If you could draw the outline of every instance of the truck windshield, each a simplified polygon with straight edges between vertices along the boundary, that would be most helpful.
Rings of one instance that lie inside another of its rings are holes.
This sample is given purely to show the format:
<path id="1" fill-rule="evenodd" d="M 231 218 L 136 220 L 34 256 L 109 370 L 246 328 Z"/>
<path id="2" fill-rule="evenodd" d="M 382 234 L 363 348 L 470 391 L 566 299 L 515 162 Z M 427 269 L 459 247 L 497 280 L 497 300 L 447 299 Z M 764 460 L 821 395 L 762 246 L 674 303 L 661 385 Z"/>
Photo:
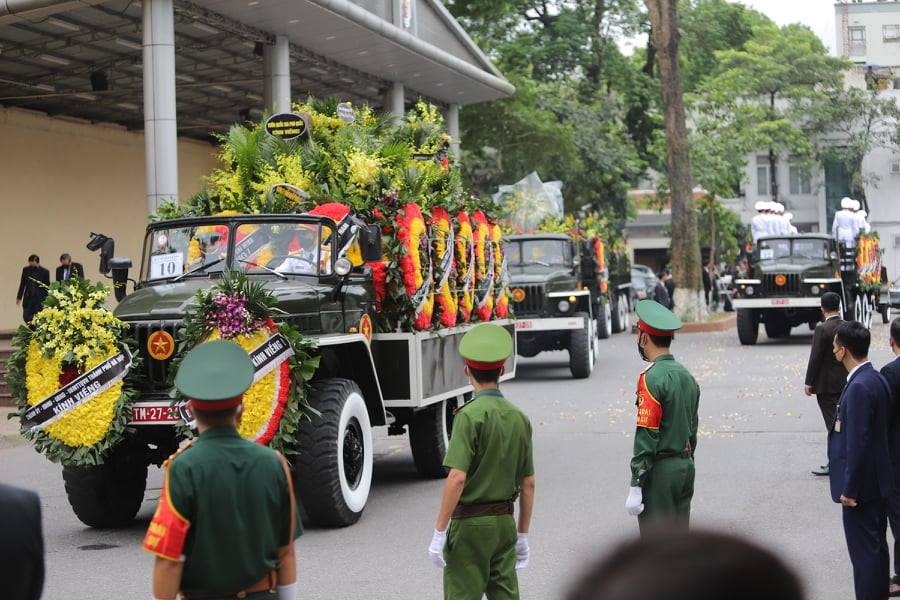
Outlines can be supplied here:
<path id="1" fill-rule="evenodd" d="M 767 239 L 759 241 L 760 260 L 769 260 L 794 257 L 795 258 L 820 259 L 827 260 L 829 256 L 829 244 L 827 240 L 819 239 Z"/>
<path id="2" fill-rule="evenodd" d="M 227 255 L 229 232 L 228 224 L 224 222 L 198 226 L 163 228 L 152 230 L 146 238 L 144 256 L 147 257 L 141 278 L 145 281 L 169 279 L 188 274 L 193 271 L 197 274 L 222 271 L 225 267 L 224 259 Z"/>
<path id="3" fill-rule="evenodd" d="M 146 259 L 142 273 L 142 281 L 169 280 L 182 277 L 201 276 L 230 269 L 253 273 L 275 272 L 280 275 L 317 275 L 331 273 L 331 252 L 330 229 L 321 227 L 319 223 L 274 222 L 246 223 L 231 229 L 227 222 L 153 229 L 146 238 L 144 255 Z M 226 261 L 230 247 L 233 247 L 231 262 Z"/>
<path id="4" fill-rule="evenodd" d="M 535 239 L 533 240 L 515 240 L 507 242 L 505 248 L 508 264 L 512 266 L 527 266 L 531 265 L 548 266 L 570 266 L 572 262 L 572 252 L 570 243 L 564 240 L 546 239 Z"/>

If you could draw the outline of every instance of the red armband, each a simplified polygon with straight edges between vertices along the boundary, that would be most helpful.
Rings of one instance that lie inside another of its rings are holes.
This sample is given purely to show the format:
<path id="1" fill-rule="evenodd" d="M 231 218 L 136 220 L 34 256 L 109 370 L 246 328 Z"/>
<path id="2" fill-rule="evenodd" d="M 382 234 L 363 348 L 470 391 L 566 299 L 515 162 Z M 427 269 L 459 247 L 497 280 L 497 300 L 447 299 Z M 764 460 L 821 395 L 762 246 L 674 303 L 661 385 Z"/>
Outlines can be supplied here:
<path id="1" fill-rule="evenodd" d="M 662 420 L 663 415 L 662 406 L 650 391 L 646 383 L 646 371 L 639 376 L 637 391 L 637 427 L 641 427 L 649 429 L 658 430 Z"/>
<path id="2" fill-rule="evenodd" d="M 172 503 L 169 491 L 169 472 L 167 466 L 161 496 L 156 510 L 148 528 L 143 544 L 143 549 L 164 559 L 175 561 L 180 560 L 183 554 L 186 539 L 190 524 L 189 520 L 180 514 Z"/>

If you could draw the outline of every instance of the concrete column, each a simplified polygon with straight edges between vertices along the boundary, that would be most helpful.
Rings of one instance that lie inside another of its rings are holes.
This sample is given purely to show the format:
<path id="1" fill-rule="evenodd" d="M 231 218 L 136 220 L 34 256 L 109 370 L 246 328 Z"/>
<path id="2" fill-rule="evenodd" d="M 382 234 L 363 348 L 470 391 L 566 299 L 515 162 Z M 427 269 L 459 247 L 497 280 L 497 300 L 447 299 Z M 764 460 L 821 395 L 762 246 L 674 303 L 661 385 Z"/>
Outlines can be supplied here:
<path id="1" fill-rule="evenodd" d="M 178 196 L 178 170 L 175 80 L 175 52 L 174 39 L 173 0 L 145 0 L 143 4 L 143 80 L 146 172 L 147 180 L 147 206 L 149 212 L 154 213 L 162 200 L 176 200 Z"/>
<path id="2" fill-rule="evenodd" d="M 387 92 L 386 111 L 394 115 L 401 117 L 405 117 L 405 89 L 403 84 L 399 82 L 394 82 L 392 86 Z"/>
<path id="3" fill-rule="evenodd" d="M 264 102 L 266 110 L 276 113 L 291 112 L 290 64 L 289 43 L 287 36 L 276 36 L 274 45 L 265 44 L 264 49 Z"/>
<path id="4" fill-rule="evenodd" d="M 460 145 L 459 108 L 459 104 L 450 104 L 446 112 L 446 120 L 448 133 L 451 137 L 451 152 L 455 158 L 459 158 L 460 154 Z"/>

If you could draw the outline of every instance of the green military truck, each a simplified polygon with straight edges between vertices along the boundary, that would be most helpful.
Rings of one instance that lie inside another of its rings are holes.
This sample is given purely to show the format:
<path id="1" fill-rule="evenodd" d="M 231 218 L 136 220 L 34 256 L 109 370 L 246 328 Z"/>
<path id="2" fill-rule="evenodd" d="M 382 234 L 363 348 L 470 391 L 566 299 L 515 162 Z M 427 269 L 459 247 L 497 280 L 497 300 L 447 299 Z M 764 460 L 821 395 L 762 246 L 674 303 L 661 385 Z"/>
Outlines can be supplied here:
<path id="1" fill-rule="evenodd" d="M 842 248 L 829 236 L 821 234 L 804 234 L 787 236 L 767 236 L 759 239 L 749 259 L 749 270 L 733 281 L 733 304 L 737 314 L 737 330 L 741 345 L 752 345 L 757 342 L 760 323 L 768 337 L 774 339 L 788 337 L 793 327 L 806 325 L 812 330 L 822 318 L 820 308 L 821 296 L 828 291 L 841 295 L 845 318 L 859 321 L 869 327 L 878 304 L 878 296 L 870 287 L 863 285 L 859 270 L 855 266 L 856 250 Z"/>
<path id="2" fill-rule="evenodd" d="M 574 378 L 586 378 L 591 375 L 598 355 L 598 340 L 630 328 L 630 281 L 626 259 L 619 257 L 612 261 L 613 276 L 605 258 L 601 240 L 577 240 L 567 234 L 549 233 L 510 235 L 505 240 L 511 299 L 516 321 L 517 352 L 519 356 L 532 357 L 544 351 L 568 350 L 570 370 Z"/>
<path id="3" fill-rule="evenodd" d="M 375 314 L 375 293 L 369 267 L 353 267 L 346 254 L 352 240 L 359 243 L 364 260 L 381 259 L 381 232 L 358 221 L 346 227 L 326 217 L 307 215 L 237 215 L 189 218 L 151 223 L 146 230 L 142 264 L 131 293 L 124 293 L 131 260 L 111 257 L 114 246 L 111 239 L 96 235 L 88 248 L 101 250 L 101 272 L 112 272 L 118 303 L 114 314 L 127 323 L 141 356 L 140 371 L 133 377 L 141 396 L 134 402 L 127 440 L 115 448 L 105 465 L 87 468 L 64 467 L 63 473 L 69 501 L 78 517 L 89 526 L 106 527 L 130 524 L 144 496 L 148 465 L 161 463 L 180 446 L 179 413 L 170 400 L 173 362 L 184 349 L 160 361 L 145 350 L 151 338 L 162 331 L 177 340 L 182 320 L 192 309 L 196 291 L 210 288 L 228 270 L 243 271 L 250 280 L 262 281 L 277 299 L 281 317 L 314 341 L 321 362 L 313 380 L 309 404 L 319 413 L 297 424 L 298 454 L 293 461 L 298 496 L 307 521 L 326 526 L 347 526 L 358 520 L 368 500 L 373 472 L 373 427 L 386 426 L 390 435 L 408 432 L 415 466 L 424 477 L 445 476 L 442 465 L 456 407 L 472 393 L 457 351 L 460 339 L 471 325 L 431 332 L 372 334 L 370 326 Z M 263 262 L 258 259 L 272 241 L 266 235 L 289 236 L 297 233 L 319 251 L 317 255 L 268 256 Z M 189 261 L 199 241 L 210 260 Z M 504 380 L 515 375 L 515 357 L 508 362 Z M 496 321 L 512 332 L 512 321 Z M 330 232 L 340 233 L 336 244 Z M 246 260 L 252 252 L 257 261 Z"/>

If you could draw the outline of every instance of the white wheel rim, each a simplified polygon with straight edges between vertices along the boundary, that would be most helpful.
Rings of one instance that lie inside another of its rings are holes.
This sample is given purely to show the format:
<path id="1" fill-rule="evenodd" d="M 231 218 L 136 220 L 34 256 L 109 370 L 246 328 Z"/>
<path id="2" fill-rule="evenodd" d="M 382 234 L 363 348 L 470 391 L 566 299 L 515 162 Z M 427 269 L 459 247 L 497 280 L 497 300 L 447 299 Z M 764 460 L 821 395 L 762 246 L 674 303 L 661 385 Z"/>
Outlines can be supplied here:
<path id="1" fill-rule="evenodd" d="M 365 402 L 359 393 L 354 392 L 347 397 L 339 419 L 337 446 L 338 467 L 342 496 L 349 509 L 356 514 L 364 509 L 370 491 L 373 467 L 373 452 L 371 427 Z M 352 489 L 346 478 L 344 467 L 343 446 L 347 426 L 353 417 L 357 420 L 362 430 L 364 450 L 363 469 L 357 489 Z"/>
<path id="2" fill-rule="evenodd" d="M 612 331 L 612 312 L 608 303 L 607 305 L 606 303 L 604 311 L 605 313 L 606 328 L 606 332 L 609 333 Z"/>
<path id="3" fill-rule="evenodd" d="M 595 353 L 597 349 L 598 345 L 593 331 L 589 331 L 589 372 L 592 372 L 594 366 L 595 358 Z M 593 322 L 590 326 L 593 327 Z"/>
<path id="4" fill-rule="evenodd" d="M 446 412 L 449 404 L 454 409 L 460 406 L 464 403 L 464 399 L 460 396 L 445 399 L 441 404 L 441 426 L 442 438 L 445 450 L 449 447 L 450 435 L 451 433 L 447 426 Z"/>

